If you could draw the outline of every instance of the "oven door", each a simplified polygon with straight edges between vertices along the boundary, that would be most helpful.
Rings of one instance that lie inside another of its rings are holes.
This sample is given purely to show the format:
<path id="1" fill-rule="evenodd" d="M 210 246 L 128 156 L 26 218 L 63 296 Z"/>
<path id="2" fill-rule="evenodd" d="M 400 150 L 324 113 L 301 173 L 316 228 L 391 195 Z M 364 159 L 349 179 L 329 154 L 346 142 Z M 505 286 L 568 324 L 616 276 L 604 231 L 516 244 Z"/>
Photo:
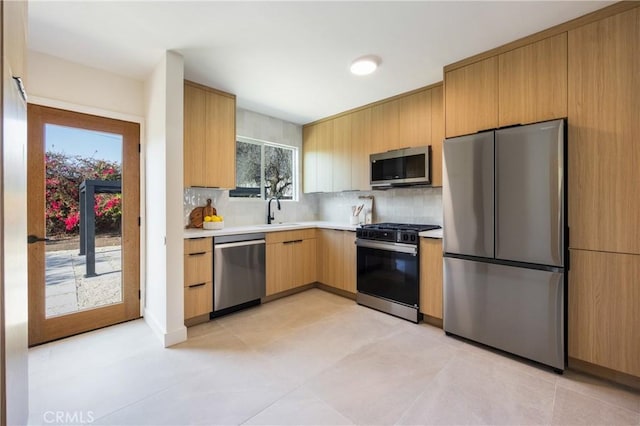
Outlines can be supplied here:
<path id="1" fill-rule="evenodd" d="M 357 288 L 358 292 L 386 299 L 413 307 L 418 307 L 419 301 L 419 272 L 418 268 L 419 262 L 417 246 L 406 244 L 382 242 L 359 239 L 355 241 L 357 246 Z"/>

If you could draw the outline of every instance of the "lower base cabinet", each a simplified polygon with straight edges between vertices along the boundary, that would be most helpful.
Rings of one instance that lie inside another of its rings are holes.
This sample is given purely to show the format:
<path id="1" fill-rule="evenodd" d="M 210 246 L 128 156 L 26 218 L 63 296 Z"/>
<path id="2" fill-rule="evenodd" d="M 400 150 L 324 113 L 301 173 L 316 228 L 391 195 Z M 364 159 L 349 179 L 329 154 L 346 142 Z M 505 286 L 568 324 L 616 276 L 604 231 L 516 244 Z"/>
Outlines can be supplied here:
<path id="1" fill-rule="evenodd" d="M 640 255 L 636 255 L 577 250 L 571 250 L 571 263 L 568 288 L 568 353 L 569 357 L 640 378 Z"/>
<path id="2" fill-rule="evenodd" d="M 356 294 L 356 257 L 355 232 L 329 229 L 323 229 L 318 231 L 318 252 L 318 281 L 325 285 Z"/>
<path id="3" fill-rule="evenodd" d="M 420 245 L 420 312 L 435 318 L 443 319 L 443 263 L 442 240 L 430 238 L 421 238 Z"/>
<path id="4" fill-rule="evenodd" d="M 210 313 L 213 309 L 213 239 L 209 237 L 203 238 L 185 239 L 184 244 L 184 317 L 185 321 Z"/>
<path id="5" fill-rule="evenodd" d="M 311 229 L 296 231 L 271 232 L 266 235 L 266 295 L 269 296 L 317 281 L 316 254 L 316 229 Z"/>

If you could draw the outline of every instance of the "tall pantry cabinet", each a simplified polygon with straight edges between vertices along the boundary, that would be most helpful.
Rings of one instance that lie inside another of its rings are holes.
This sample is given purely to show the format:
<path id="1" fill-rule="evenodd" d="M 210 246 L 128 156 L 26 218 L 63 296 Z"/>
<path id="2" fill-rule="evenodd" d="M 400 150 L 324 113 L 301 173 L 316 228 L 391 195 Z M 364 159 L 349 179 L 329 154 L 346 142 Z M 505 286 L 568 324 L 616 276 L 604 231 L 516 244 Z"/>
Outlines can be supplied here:
<path id="1" fill-rule="evenodd" d="M 569 159 L 569 210 L 571 267 L 569 285 L 569 357 L 640 378 L 640 210 L 640 63 L 640 7 L 632 9 L 571 30 L 568 34 L 568 61 L 569 83 L 568 87 Z"/>

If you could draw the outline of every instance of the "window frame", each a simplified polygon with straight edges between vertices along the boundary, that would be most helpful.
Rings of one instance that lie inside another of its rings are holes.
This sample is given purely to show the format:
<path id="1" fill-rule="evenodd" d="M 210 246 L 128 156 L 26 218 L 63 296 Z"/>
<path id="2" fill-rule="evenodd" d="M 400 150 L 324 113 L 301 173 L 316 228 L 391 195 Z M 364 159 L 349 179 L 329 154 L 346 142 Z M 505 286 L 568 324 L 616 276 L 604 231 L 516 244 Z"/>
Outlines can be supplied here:
<path id="1" fill-rule="evenodd" d="M 260 187 L 260 197 L 244 197 L 231 195 L 233 190 L 230 190 L 229 197 L 235 200 L 255 200 L 266 201 L 265 184 L 265 146 L 286 149 L 292 151 L 292 199 L 279 199 L 283 202 L 295 202 L 299 201 L 299 182 L 300 178 L 299 169 L 299 148 L 295 146 L 278 143 L 244 136 L 236 135 L 236 150 L 238 142 L 247 143 L 260 146 L 260 174 L 261 178 Z M 236 183 L 237 181 L 237 158 L 236 160 Z"/>

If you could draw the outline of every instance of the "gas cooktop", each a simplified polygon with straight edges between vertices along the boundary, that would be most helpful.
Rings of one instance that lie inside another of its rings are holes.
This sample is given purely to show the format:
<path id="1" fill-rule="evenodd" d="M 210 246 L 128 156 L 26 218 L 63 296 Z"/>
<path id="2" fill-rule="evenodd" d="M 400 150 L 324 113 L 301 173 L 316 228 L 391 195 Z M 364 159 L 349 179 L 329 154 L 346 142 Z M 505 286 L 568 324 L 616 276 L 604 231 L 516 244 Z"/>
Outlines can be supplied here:
<path id="1" fill-rule="evenodd" d="M 438 225 L 422 224 L 414 224 L 392 223 L 378 223 L 376 224 L 368 224 L 361 226 L 365 229 L 393 230 L 408 231 L 413 231 L 420 232 L 442 228 Z"/>

